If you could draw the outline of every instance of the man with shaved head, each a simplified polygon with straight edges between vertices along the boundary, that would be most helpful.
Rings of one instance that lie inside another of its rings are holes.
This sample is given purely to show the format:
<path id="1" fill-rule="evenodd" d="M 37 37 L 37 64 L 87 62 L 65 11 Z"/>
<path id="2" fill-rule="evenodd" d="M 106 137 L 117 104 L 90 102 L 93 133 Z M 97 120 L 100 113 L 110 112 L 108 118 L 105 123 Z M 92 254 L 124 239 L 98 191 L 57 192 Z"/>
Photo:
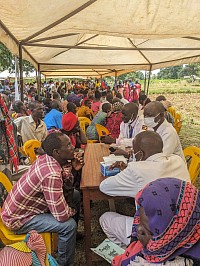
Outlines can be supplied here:
<path id="1" fill-rule="evenodd" d="M 128 165 L 121 162 L 117 162 L 110 168 L 119 167 L 121 172 L 114 176 L 109 177 L 100 183 L 100 191 L 111 196 L 125 196 L 134 198 L 136 195 L 146 184 L 159 178 L 167 178 L 165 177 L 178 178 L 190 182 L 190 177 L 185 163 L 179 156 L 172 154 L 168 156 L 163 153 L 163 142 L 159 134 L 153 131 L 145 131 L 138 134 L 133 141 L 133 161 L 128 163 Z M 129 237 L 131 233 L 133 218 L 121 215 L 114 212 L 105 212 L 100 218 L 100 223 L 103 230 L 109 239 L 119 245 L 127 245 L 131 242 Z"/>
<path id="2" fill-rule="evenodd" d="M 119 145 L 123 145 L 131 147 L 132 145 L 132 141 L 139 132 L 141 132 L 143 124 L 143 120 L 138 114 L 138 106 L 134 103 L 129 103 L 125 104 L 122 110 L 122 122 L 120 126 L 120 134 L 118 138 L 119 139 L 115 139 L 110 136 L 102 136 L 101 141 L 107 144 L 115 143 Z"/>
<path id="3" fill-rule="evenodd" d="M 183 152 L 179 137 L 175 129 L 171 124 L 166 121 L 165 116 L 165 111 L 164 107 L 162 103 L 157 101 L 152 101 L 145 106 L 144 111 L 144 122 L 148 129 L 156 131 L 161 137 L 163 142 L 163 152 L 167 155 L 175 154 L 180 156 L 184 161 L 185 163 L 185 158 Z"/>

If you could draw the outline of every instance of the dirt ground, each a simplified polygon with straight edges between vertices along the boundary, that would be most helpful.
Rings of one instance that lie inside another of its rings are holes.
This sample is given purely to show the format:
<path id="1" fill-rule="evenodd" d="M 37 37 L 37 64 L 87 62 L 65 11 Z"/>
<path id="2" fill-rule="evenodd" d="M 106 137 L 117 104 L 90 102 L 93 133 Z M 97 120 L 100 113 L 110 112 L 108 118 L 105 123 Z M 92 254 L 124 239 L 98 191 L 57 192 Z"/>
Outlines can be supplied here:
<path id="1" fill-rule="evenodd" d="M 200 93 L 185 94 L 181 93 L 175 94 L 165 94 L 166 99 L 170 101 L 175 108 L 182 116 L 183 121 L 183 125 L 180 134 L 180 138 L 183 148 L 188 146 L 193 145 L 200 147 Z M 105 238 L 105 236 L 100 228 L 98 220 L 101 214 L 109 210 L 108 206 L 108 202 L 104 201 L 97 201 L 92 203 L 91 209 L 92 241 L 92 246 L 95 247 L 101 243 Z M 76 248 L 75 265 L 79 266 L 86 265 L 86 262 L 84 248 L 84 240 L 82 240 L 77 242 Z M 123 200 L 116 203 L 117 212 L 124 214 L 130 215 L 134 215 L 134 210 L 133 205 L 128 202 Z M 83 221 L 80 221 L 79 228 L 79 232 L 84 232 L 84 225 Z M 103 266 L 109 265 L 105 261 L 92 264 L 94 265 Z M 149 96 L 151 100 L 155 100 L 158 95 L 154 94 Z M 199 177 L 195 184 L 200 190 L 200 179 Z"/>

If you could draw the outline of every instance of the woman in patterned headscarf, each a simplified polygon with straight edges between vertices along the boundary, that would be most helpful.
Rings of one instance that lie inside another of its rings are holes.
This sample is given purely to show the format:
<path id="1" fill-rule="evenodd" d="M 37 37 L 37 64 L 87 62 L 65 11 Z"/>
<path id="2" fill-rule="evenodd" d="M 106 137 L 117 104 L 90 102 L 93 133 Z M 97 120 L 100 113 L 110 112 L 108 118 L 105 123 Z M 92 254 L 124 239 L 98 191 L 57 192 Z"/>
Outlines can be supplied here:
<path id="1" fill-rule="evenodd" d="M 113 101 L 112 107 L 112 111 L 110 115 L 107 119 L 106 128 L 109 130 L 110 134 L 111 137 L 117 139 L 119 137 L 120 131 L 120 125 L 122 121 L 122 112 L 123 104 L 118 98 L 114 98 Z"/>
<path id="2" fill-rule="evenodd" d="M 163 178 L 150 183 L 136 195 L 136 200 L 138 209 L 134 217 L 132 230 L 131 243 L 123 255 L 115 257 L 113 261 L 113 265 L 121 265 L 125 266 L 130 265 L 152 265 L 152 263 L 157 263 L 156 265 L 169 265 L 200 265 L 200 193 L 197 188 L 191 184 L 181 180 L 173 178 Z"/>

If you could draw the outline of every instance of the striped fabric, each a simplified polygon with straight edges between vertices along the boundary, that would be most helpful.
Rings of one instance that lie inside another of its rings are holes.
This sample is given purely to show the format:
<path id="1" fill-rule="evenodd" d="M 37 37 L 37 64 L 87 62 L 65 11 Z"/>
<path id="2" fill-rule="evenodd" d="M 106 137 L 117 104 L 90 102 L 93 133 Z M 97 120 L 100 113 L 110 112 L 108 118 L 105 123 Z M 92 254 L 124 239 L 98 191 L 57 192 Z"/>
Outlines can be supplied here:
<path id="1" fill-rule="evenodd" d="M 28 236 L 28 238 L 27 242 L 24 241 L 13 244 L 5 247 L 0 253 L 0 265 L 3 266 L 31 266 L 29 265 L 36 266 L 49 266 L 49 264 L 47 260 L 46 252 L 46 248 L 42 236 L 37 233 L 36 231 L 32 230 L 27 236 Z"/>

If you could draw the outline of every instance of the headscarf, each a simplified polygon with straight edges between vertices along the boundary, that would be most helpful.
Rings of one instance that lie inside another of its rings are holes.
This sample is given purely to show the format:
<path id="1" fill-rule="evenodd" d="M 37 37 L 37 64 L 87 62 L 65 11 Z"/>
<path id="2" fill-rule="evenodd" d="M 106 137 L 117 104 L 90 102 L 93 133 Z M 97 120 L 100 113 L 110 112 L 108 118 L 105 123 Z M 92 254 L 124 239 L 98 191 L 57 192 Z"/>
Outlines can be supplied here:
<path id="1" fill-rule="evenodd" d="M 112 104 L 112 110 L 113 112 L 122 111 L 122 109 L 124 105 L 123 103 L 119 101 L 120 102 L 114 102 L 116 103 Z"/>
<path id="2" fill-rule="evenodd" d="M 132 244 L 132 256 L 126 250 L 123 256 L 123 261 L 120 265 L 126 266 L 132 261 L 133 261 L 136 255 L 140 255 L 149 262 L 154 263 L 161 263 L 173 259 L 178 256 L 182 255 L 184 257 L 188 256 L 194 259 L 200 259 L 200 191 L 190 183 L 174 178 L 162 178 L 150 183 L 136 195 L 137 208 L 143 207 L 149 222 L 149 228 L 153 235 L 146 247 L 141 247 L 140 253 L 134 254 L 134 250 L 141 243 L 137 239 L 137 234 L 136 230 L 137 226 L 140 222 L 139 211 L 137 211 L 134 217 L 132 231 L 132 242 L 129 246 L 129 252 Z M 119 261 L 119 257 L 116 257 L 115 261 Z M 113 263 L 114 266 L 119 264 Z"/>
<path id="3" fill-rule="evenodd" d="M 72 102 L 76 104 L 77 105 L 79 105 L 82 98 L 82 96 L 79 97 L 75 94 L 71 94 L 67 96 L 67 100 L 68 102 Z"/>
<path id="4" fill-rule="evenodd" d="M 8 114 L 8 109 L 1 94 L 0 95 L 0 103 L 1 119 L 4 123 L 2 124 L 6 127 L 4 128 L 5 132 L 5 135 L 8 148 L 9 156 L 9 161 L 10 165 L 15 167 L 16 173 L 18 170 L 19 161 L 18 154 L 17 146 L 16 144 L 14 134 L 14 129 L 11 118 L 10 117 Z"/>
<path id="5" fill-rule="evenodd" d="M 74 128 L 78 120 L 78 118 L 74 113 L 70 112 L 67 112 L 69 113 L 63 115 L 62 120 L 62 127 L 64 130 L 69 132 L 70 131 Z"/>

